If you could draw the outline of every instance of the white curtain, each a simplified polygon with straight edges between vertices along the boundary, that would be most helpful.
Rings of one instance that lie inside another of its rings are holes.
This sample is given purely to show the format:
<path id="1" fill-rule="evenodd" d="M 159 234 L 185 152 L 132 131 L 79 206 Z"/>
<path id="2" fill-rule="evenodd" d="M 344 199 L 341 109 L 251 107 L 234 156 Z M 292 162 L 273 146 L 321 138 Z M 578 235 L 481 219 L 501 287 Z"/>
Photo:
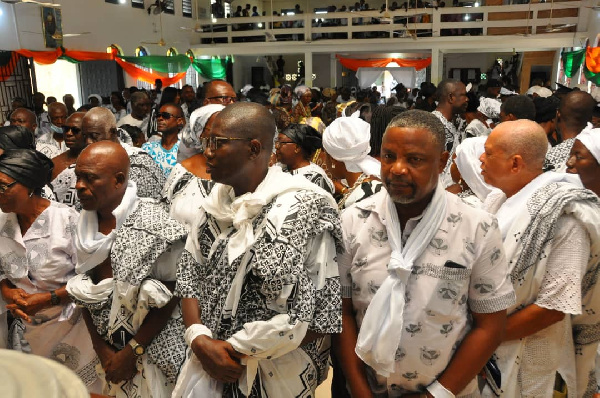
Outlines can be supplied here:
<path id="1" fill-rule="evenodd" d="M 358 68 L 357 73 L 360 88 L 368 88 L 379 79 L 384 72 L 387 71 L 391 73 L 396 82 L 404 84 L 406 87 L 411 88 L 415 87 L 416 75 L 415 69 L 411 67 L 400 67 L 378 68 L 366 68 Z"/>

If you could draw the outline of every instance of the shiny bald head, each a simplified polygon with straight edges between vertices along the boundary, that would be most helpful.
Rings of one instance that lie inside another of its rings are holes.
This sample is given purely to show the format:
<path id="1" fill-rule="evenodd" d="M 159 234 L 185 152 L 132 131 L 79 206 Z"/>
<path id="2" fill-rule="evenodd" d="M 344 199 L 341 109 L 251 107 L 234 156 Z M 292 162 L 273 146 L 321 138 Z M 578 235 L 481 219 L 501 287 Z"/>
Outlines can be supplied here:
<path id="1" fill-rule="evenodd" d="M 105 140 L 116 142 L 118 142 L 117 136 L 116 121 L 115 117 L 110 110 L 100 107 L 96 107 L 87 112 L 83 118 L 82 123 L 82 132 L 88 144 Z"/>
<path id="2" fill-rule="evenodd" d="M 21 126 L 26 128 L 33 133 L 37 127 L 37 120 L 36 116 L 34 112 L 28 109 L 24 108 L 16 108 L 11 114 L 9 120 L 11 126 Z"/>

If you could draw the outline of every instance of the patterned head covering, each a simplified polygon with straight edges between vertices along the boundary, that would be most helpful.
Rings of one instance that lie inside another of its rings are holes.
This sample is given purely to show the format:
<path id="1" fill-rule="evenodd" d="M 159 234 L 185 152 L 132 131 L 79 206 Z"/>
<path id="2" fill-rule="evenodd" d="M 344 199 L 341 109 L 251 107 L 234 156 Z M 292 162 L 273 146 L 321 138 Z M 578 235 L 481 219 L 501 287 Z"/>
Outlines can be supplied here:
<path id="1" fill-rule="evenodd" d="M 331 88 L 328 87 L 323 90 L 323 96 L 326 98 L 330 98 L 336 93 L 335 89 Z"/>
<path id="2" fill-rule="evenodd" d="M 303 95 L 308 92 L 309 92 L 310 94 L 311 90 L 308 86 L 302 85 L 301 86 L 297 86 L 294 91 L 295 91 L 296 96 L 299 98 Z"/>
<path id="3" fill-rule="evenodd" d="M 218 104 L 208 104 L 193 111 L 188 122 L 182 132 L 182 141 L 186 147 L 198 150 L 203 150 L 200 139 L 202 133 L 206 124 L 212 115 L 223 110 L 225 106 Z"/>
<path id="4" fill-rule="evenodd" d="M 577 135 L 576 139 L 580 141 L 590 152 L 594 157 L 599 164 L 600 162 L 600 129 L 594 129 L 591 123 L 588 123 L 586 127 Z"/>
<path id="5" fill-rule="evenodd" d="M 0 127 L 0 149 L 6 150 L 13 149 L 35 149 L 35 141 L 34 136 L 29 130 L 24 127 L 20 126 L 6 126 L 4 127 Z"/>
<path id="6" fill-rule="evenodd" d="M 280 95 L 279 91 L 272 93 L 269 97 L 269 103 L 274 106 L 279 106 L 280 104 Z"/>
<path id="7" fill-rule="evenodd" d="M 29 149 L 8 149 L 0 157 L 0 172 L 5 174 L 17 181 L 19 183 L 33 190 L 39 189 L 50 183 L 52 172 L 54 166 L 51 159 L 37 151 Z"/>
<path id="8" fill-rule="evenodd" d="M 477 110 L 490 119 L 498 119 L 500 114 L 501 102 L 495 99 L 491 98 L 480 98 L 480 104 Z"/>
<path id="9" fill-rule="evenodd" d="M 370 151 L 370 124 L 358 118 L 345 117 L 335 119 L 325 130 L 323 134 L 323 147 L 328 154 L 336 160 L 344 162 L 346 169 L 350 172 L 362 172 L 369 175 L 380 176 L 380 162 L 368 155 Z"/>

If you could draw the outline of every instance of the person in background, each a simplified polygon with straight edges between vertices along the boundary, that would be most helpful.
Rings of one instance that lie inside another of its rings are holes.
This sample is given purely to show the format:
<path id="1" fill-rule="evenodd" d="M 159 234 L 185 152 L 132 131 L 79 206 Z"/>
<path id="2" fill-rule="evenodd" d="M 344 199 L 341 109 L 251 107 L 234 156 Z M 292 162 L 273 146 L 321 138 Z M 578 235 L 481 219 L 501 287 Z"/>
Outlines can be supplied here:
<path id="1" fill-rule="evenodd" d="M 132 144 L 134 147 L 141 148 L 146 141 L 145 135 L 140 128 L 132 125 L 125 124 L 120 126 L 119 129 L 124 130 L 130 137 L 132 141 Z"/>
<path id="2" fill-rule="evenodd" d="M 369 155 L 377 159 L 380 159 L 381 145 L 382 139 L 388 124 L 390 123 L 392 119 L 406 110 L 405 108 L 396 106 L 382 106 L 374 107 L 371 117 L 370 126 L 370 150 Z"/>
<path id="3" fill-rule="evenodd" d="M 549 142 L 551 146 L 555 146 L 558 144 L 556 134 L 556 120 L 557 112 L 560 101 L 557 97 L 552 96 L 547 98 L 539 97 L 534 98 L 533 100 L 536 111 L 535 121 L 543 127 L 546 133 Z"/>
<path id="4" fill-rule="evenodd" d="M 152 104 L 148 95 L 142 91 L 137 91 L 131 95 L 131 113 L 119 120 L 117 127 L 126 124 L 138 127 L 146 134 L 149 119 L 149 115 Z"/>
<path id="5" fill-rule="evenodd" d="M 10 121 L 9 121 L 11 113 L 15 111 L 16 109 L 20 108 L 24 108 L 28 105 L 25 99 L 18 97 L 14 97 L 11 102 L 10 110 L 5 114 L 5 121 L 4 126 L 10 125 Z"/>
<path id="6" fill-rule="evenodd" d="M 57 102 L 57 101 L 56 97 L 52 96 L 49 96 L 48 98 L 47 96 L 46 103 L 48 106 L 55 102 Z"/>
<path id="7" fill-rule="evenodd" d="M 177 155 L 180 142 L 179 137 L 179 133 L 185 124 L 185 118 L 182 110 L 180 106 L 174 103 L 167 103 L 160 107 L 159 112 L 156 113 L 157 121 L 157 130 L 161 136 L 160 140 L 144 143 L 141 148 L 149 154 L 159 166 L 168 178 L 172 168 L 177 164 Z M 164 92 L 166 97 L 168 87 Z"/>
<path id="8" fill-rule="evenodd" d="M 321 113 L 321 117 L 325 125 L 329 126 L 337 116 L 337 111 L 336 107 L 337 103 L 336 100 L 337 96 L 336 92 L 334 88 L 326 88 L 323 92 L 323 97 L 324 105 Z"/>
<path id="9" fill-rule="evenodd" d="M 185 118 L 187 123 L 191 114 L 199 105 L 196 101 L 195 93 L 193 87 L 187 84 L 182 87 L 181 92 L 181 103 L 182 101 L 181 107 L 184 113 Z"/>
<path id="10" fill-rule="evenodd" d="M 77 111 L 76 110 L 74 106 L 74 97 L 70 94 L 65 94 L 63 97 L 63 102 L 67 108 L 67 112 L 68 116 L 69 116 Z"/>
<path id="11" fill-rule="evenodd" d="M 303 176 L 332 195 L 335 190 L 333 183 L 327 176 L 324 170 L 311 161 L 312 156 L 318 149 L 322 148 L 322 141 L 321 134 L 316 130 L 310 126 L 303 124 L 290 124 L 286 129 L 279 133 L 275 143 L 276 155 L 277 161 L 284 165 L 284 170 L 294 175 Z"/>
<path id="12" fill-rule="evenodd" d="M 474 207 L 481 208 L 487 196 L 493 188 L 484 181 L 481 172 L 481 164 L 480 157 L 484 151 L 484 145 L 487 137 L 474 137 L 466 139 L 457 147 L 450 171 L 451 176 L 454 184 L 446 188 L 448 191 L 457 195 L 467 203 Z"/>
<path id="13" fill-rule="evenodd" d="M 9 119 L 10 126 L 21 126 L 27 128 L 32 134 L 34 138 L 36 137 L 37 125 L 37 119 L 34 112 L 28 109 L 24 108 L 18 108 L 12 112 Z"/>
<path id="14" fill-rule="evenodd" d="M 53 165 L 51 160 L 39 152 L 29 149 L 8 149 L 0 157 L 0 247 L 0 290 L 7 309 L 13 314 L 14 322 L 11 326 L 12 335 L 9 348 L 55 360 L 75 372 L 92 391 L 99 392 L 94 386 L 97 377 L 86 370 L 93 367 L 96 360 L 91 341 L 82 319 L 80 310 L 66 311 L 70 302 L 65 286 L 68 280 L 75 275 L 77 256 L 75 245 L 75 232 L 79 213 L 67 206 L 41 197 L 42 189 L 50 182 Z"/>
<path id="15" fill-rule="evenodd" d="M 112 107 L 114 109 L 114 113 L 117 123 L 122 118 L 126 116 L 127 114 L 126 104 L 124 99 L 119 91 L 113 91 L 111 94 L 110 100 Z"/>
<path id="16" fill-rule="evenodd" d="M 513 121 L 523 119 L 535 121 L 535 106 L 532 99 L 524 95 L 515 95 L 509 97 L 502 103 L 500 113 L 500 123 L 507 121 Z"/>
<path id="17" fill-rule="evenodd" d="M 36 116 L 37 120 L 38 132 L 38 136 L 44 132 L 46 132 L 46 129 L 49 128 L 50 122 L 48 115 L 44 108 L 45 102 L 45 96 L 42 92 L 37 92 L 33 94 L 33 110 Z"/>
<path id="18" fill-rule="evenodd" d="M 90 94 L 87 99 L 87 102 L 93 107 L 98 107 L 102 105 L 103 101 L 102 102 L 102 97 L 98 94 Z"/>
<path id="19" fill-rule="evenodd" d="M 37 137 L 36 145 L 36 149 L 51 158 L 55 157 L 64 152 L 68 149 L 64 141 L 63 130 L 62 128 L 67 118 L 67 109 L 65 105 L 58 102 L 56 102 L 48 106 L 48 114 L 50 122 L 46 130 L 43 130 L 41 135 Z"/>

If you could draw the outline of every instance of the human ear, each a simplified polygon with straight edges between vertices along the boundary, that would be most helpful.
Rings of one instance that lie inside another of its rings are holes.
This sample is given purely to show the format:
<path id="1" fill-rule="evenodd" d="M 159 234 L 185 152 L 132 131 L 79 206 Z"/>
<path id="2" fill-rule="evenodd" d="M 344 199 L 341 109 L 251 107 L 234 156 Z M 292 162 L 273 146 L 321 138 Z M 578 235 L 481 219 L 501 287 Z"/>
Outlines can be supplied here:
<path id="1" fill-rule="evenodd" d="M 249 146 L 250 150 L 250 159 L 256 159 L 260 154 L 262 149 L 262 145 L 260 141 L 256 139 L 252 139 Z"/>
<path id="2" fill-rule="evenodd" d="M 449 158 L 449 152 L 447 151 L 443 151 L 440 156 L 440 162 L 438 166 L 438 174 L 441 174 L 444 170 Z"/>
<path id="3" fill-rule="evenodd" d="M 115 173 L 116 187 L 122 186 L 121 185 L 125 184 L 126 181 L 125 174 L 121 172 Z"/>

